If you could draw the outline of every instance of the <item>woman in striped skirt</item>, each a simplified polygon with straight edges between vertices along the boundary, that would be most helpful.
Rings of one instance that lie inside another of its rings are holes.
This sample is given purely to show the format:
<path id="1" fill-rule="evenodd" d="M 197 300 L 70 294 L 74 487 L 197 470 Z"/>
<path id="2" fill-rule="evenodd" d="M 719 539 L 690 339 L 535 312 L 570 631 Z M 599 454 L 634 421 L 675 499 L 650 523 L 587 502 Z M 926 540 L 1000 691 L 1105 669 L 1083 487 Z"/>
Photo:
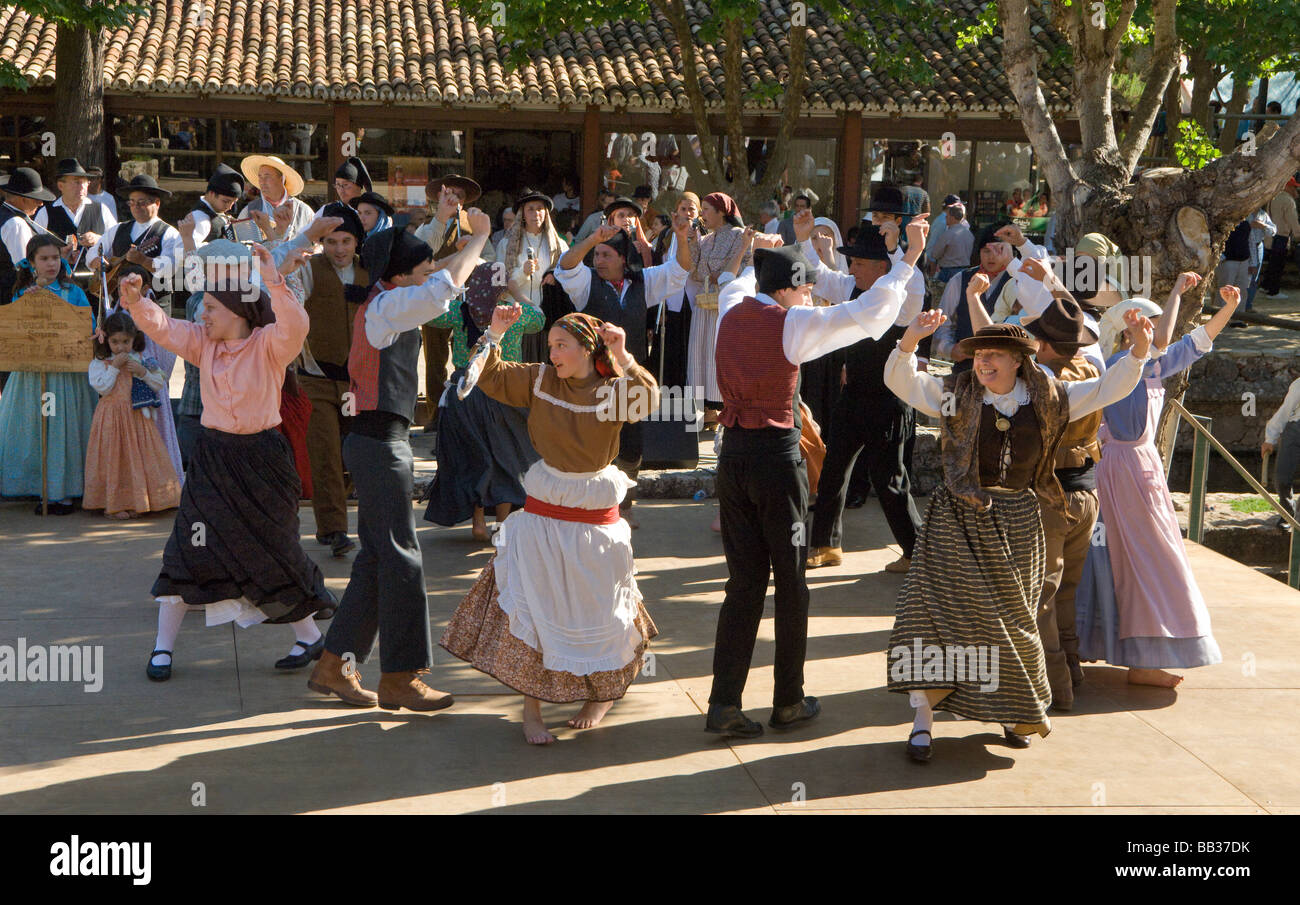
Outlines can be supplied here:
<path id="1" fill-rule="evenodd" d="M 934 708 L 971 719 L 1002 724 L 1009 745 L 1027 748 L 1030 734 L 1047 735 L 1051 727 L 1045 711 L 1052 701 L 1035 615 L 1044 577 L 1045 545 L 1038 500 L 1064 508 L 1064 495 L 1054 473 L 1055 452 L 1067 423 L 1126 396 L 1136 384 L 1151 341 L 1152 324 L 1135 313 L 1126 319 L 1133 350 L 1098 379 L 1063 383 L 1034 365 L 1035 339 L 1019 325 L 991 324 L 956 346 L 955 357 L 975 359 L 972 370 L 942 379 L 917 369 L 916 346 L 947 319 L 940 310 L 923 312 L 909 327 L 885 365 L 885 384 L 907 404 L 940 421 L 944 482 L 932 496 L 909 571 L 901 589 L 896 620 L 889 647 L 889 690 L 908 694 L 916 713 L 906 752 L 915 762 L 929 762 Z"/>

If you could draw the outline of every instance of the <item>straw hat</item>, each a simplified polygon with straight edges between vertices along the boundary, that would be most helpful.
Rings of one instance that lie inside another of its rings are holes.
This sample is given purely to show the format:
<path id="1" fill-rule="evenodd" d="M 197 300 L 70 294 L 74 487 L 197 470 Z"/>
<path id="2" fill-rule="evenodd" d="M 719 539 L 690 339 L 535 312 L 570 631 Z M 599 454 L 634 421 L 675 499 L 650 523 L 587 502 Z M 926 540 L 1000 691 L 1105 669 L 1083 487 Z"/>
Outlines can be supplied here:
<path id="1" fill-rule="evenodd" d="M 280 172 L 283 177 L 287 196 L 297 196 L 303 191 L 305 184 L 303 177 L 279 157 L 260 155 L 251 155 L 244 158 L 240 165 L 240 169 L 246 178 L 254 185 L 259 185 L 258 177 L 260 168 L 264 166 L 270 167 Z"/>

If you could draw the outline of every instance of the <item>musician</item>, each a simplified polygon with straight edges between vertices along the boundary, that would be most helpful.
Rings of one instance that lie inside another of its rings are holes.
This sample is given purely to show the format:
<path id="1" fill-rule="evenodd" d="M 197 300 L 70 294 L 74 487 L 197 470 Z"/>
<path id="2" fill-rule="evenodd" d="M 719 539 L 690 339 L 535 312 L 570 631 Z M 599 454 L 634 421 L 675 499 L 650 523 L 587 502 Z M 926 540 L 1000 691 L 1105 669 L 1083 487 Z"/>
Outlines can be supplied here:
<path id="1" fill-rule="evenodd" d="M 432 201 L 436 199 L 436 206 L 430 219 L 416 230 L 415 237 L 424 241 L 433 249 L 435 263 L 456 253 L 461 240 L 468 240 L 471 232 L 464 210 L 466 205 L 474 203 L 482 194 L 481 187 L 473 179 L 457 174 L 449 174 L 430 181 L 426 187 L 426 197 Z M 452 330 L 425 326 L 421 328 L 426 369 L 425 394 L 433 413 L 428 424 L 430 430 L 436 422 L 436 405 L 449 374 L 450 351 Z"/>
<path id="2" fill-rule="evenodd" d="M 232 238 L 233 232 L 227 236 L 227 229 L 232 227 L 230 213 L 244 191 L 244 180 L 240 172 L 225 164 L 220 164 L 210 177 L 204 195 L 199 198 L 191 212 L 195 224 L 192 238 L 195 248 L 215 239 Z"/>
<path id="3" fill-rule="evenodd" d="M 0 305 L 10 303 L 17 274 L 16 265 L 25 258 L 27 244 L 34 235 L 41 232 L 32 219 L 44 202 L 54 201 L 55 196 L 44 187 L 39 173 L 31 168 L 19 167 L 8 178 L 0 178 L 0 192 L 3 196 L 3 202 L 0 206 Z"/>
<path id="4" fill-rule="evenodd" d="M 255 214 L 263 214 L 273 222 L 277 208 L 287 207 L 293 212 L 286 227 L 266 227 L 263 231 L 273 231 L 279 234 L 267 235 L 268 239 L 288 240 L 302 231 L 313 218 L 312 208 L 297 197 L 305 187 L 304 179 L 281 158 L 273 156 L 251 155 L 241 160 L 240 169 L 246 180 L 257 187 L 260 193 L 258 198 L 250 202 L 240 211 L 239 220 L 251 217 Z M 244 223 L 236 232 L 239 239 L 258 238 L 258 227 Z"/>
<path id="5" fill-rule="evenodd" d="M 119 223 L 107 231 L 88 254 L 87 261 L 91 267 L 108 270 L 121 261 L 118 277 L 134 272 L 151 281 L 155 300 L 165 311 L 170 303 L 172 281 L 180 279 L 184 251 L 182 238 L 177 229 L 158 218 L 161 202 L 172 193 L 159 187 L 155 179 L 147 174 L 140 174 L 118 189 L 118 195 L 128 201 L 132 220 Z"/>
<path id="6" fill-rule="evenodd" d="M 34 218 L 37 224 L 47 228 L 57 237 L 76 236 L 80 247 L 92 247 L 105 232 L 117 224 L 116 205 L 108 208 L 89 198 L 90 174 L 75 157 L 59 160 L 56 170 L 56 185 L 61 197 L 41 208 Z"/>

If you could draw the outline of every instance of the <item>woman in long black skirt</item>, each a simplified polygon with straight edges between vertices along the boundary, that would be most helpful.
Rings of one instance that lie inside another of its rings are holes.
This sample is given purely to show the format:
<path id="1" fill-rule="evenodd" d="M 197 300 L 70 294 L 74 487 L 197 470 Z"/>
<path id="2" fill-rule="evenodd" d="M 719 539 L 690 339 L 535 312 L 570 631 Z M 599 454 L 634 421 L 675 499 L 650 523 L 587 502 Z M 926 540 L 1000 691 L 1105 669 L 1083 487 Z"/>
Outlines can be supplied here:
<path id="1" fill-rule="evenodd" d="M 191 457 L 177 515 L 152 592 L 160 605 L 158 633 L 146 672 L 150 679 L 161 681 L 170 678 L 174 643 L 184 616 L 190 606 L 203 606 L 208 626 L 233 621 L 244 627 L 261 622 L 291 625 L 296 640 L 288 655 L 274 664 L 281 669 L 301 668 L 320 656 L 324 641 L 312 614 L 338 603 L 325 586 L 322 573 L 300 547 L 298 505 L 301 488 L 287 440 L 277 430 L 283 375 L 307 336 L 309 316 L 295 301 L 266 249 L 254 245 L 263 285 L 254 286 L 250 273 L 225 275 L 220 287 L 206 290 L 201 325 L 170 318 L 151 300 L 142 297 L 139 277 L 123 278 L 120 298 L 142 331 L 201 370 L 202 428 Z"/>

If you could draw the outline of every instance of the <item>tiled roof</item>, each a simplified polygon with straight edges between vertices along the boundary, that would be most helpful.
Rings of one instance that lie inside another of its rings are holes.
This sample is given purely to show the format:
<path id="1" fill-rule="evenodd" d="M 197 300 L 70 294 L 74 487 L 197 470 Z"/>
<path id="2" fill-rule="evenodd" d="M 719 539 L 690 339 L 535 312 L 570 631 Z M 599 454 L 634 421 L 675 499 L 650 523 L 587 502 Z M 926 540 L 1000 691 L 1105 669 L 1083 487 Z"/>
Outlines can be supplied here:
<path id="1" fill-rule="evenodd" d="M 657 14 L 645 22 L 619 21 L 555 35 L 519 71 L 509 72 L 501 64 L 506 48 L 489 27 L 480 27 L 443 0 L 152 0 L 152 12 L 107 36 L 104 81 L 106 91 L 171 94 L 447 104 L 457 106 L 585 106 L 685 110 L 688 103 L 678 70 L 680 58 L 671 25 Z M 844 40 L 843 30 L 812 9 L 807 46 L 808 110 L 825 112 L 858 109 L 877 111 L 1018 110 L 999 66 L 1000 34 L 957 51 L 954 30 L 977 15 L 979 0 L 949 0 L 950 15 L 936 18 L 932 28 L 912 35 L 938 74 L 932 85 L 905 84 L 871 68 L 871 57 Z M 54 79 L 55 27 L 12 6 L 0 8 L 0 58 L 12 61 L 34 85 L 50 85 Z M 787 76 L 786 0 L 763 0 L 764 12 L 747 36 L 744 74 L 751 87 L 781 81 Z M 703 45 L 701 85 L 709 106 L 722 108 L 723 66 L 711 45 Z M 1069 108 L 1069 72 L 1041 64 L 1043 94 L 1053 108 Z M 903 27 L 888 15 L 858 15 L 850 28 L 874 29 L 889 40 Z M 1039 18 L 1033 30 L 1044 51 L 1063 41 Z M 709 8 L 697 0 L 687 6 L 693 26 L 710 16 Z M 777 101 L 753 101 L 755 111 L 775 108 Z"/>

